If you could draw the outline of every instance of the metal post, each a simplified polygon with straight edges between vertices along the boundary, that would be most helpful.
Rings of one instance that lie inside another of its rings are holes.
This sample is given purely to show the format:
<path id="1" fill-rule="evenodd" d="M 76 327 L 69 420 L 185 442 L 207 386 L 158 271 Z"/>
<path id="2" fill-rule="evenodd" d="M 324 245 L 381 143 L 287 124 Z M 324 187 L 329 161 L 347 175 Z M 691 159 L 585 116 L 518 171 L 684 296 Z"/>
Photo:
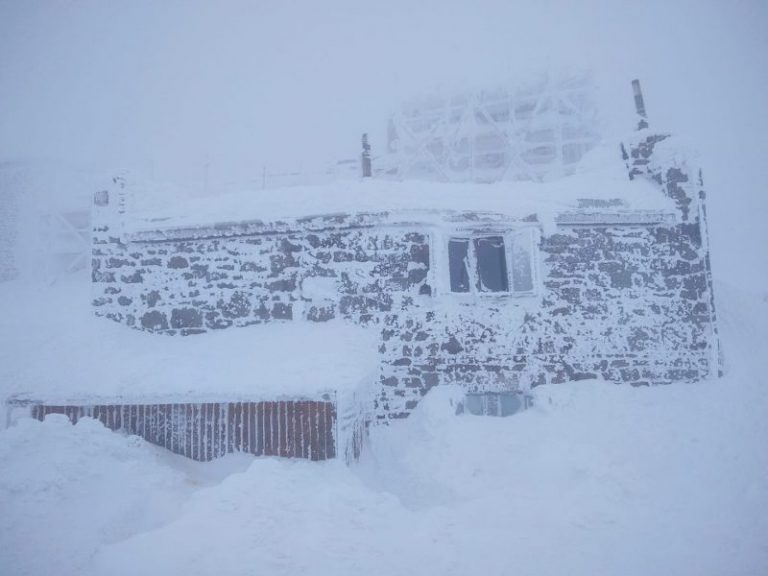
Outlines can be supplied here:
<path id="1" fill-rule="evenodd" d="M 636 111 L 639 117 L 638 124 L 638 130 L 648 128 L 647 116 L 643 97 L 639 80 L 635 78 L 632 83 Z"/>
<path id="2" fill-rule="evenodd" d="M 372 177 L 372 171 L 371 158 L 370 153 L 371 147 L 368 142 L 368 136 L 366 132 L 362 136 L 362 178 L 368 178 Z"/>

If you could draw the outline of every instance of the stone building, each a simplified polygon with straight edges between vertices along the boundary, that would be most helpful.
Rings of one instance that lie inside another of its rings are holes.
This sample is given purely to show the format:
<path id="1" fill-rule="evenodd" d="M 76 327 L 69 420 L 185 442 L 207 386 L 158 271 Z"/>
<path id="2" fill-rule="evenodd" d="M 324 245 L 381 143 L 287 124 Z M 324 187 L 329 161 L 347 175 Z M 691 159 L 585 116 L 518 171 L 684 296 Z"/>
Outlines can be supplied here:
<path id="1" fill-rule="evenodd" d="M 95 196 L 92 271 L 93 306 L 96 314 L 152 334 L 193 338 L 200 333 L 277 322 L 348 322 L 377 333 L 380 369 L 371 391 L 372 420 L 406 417 L 433 386 L 458 382 L 467 392 L 465 407 L 469 412 L 505 415 L 522 407 L 532 386 L 594 378 L 637 386 L 695 381 L 718 374 L 719 354 L 706 227 L 705 199 L 700 172 L 674 151 L 669 137 L 643 128 L 615 152 L 613 177 L 589 171 L 550 183 L 448 184 L 370 180 L 322 187 L 262 192 L 196 207 L 193 202 L 142 219 L 123 212 L 120 198 L 131 189 L 121 180 Z"/>

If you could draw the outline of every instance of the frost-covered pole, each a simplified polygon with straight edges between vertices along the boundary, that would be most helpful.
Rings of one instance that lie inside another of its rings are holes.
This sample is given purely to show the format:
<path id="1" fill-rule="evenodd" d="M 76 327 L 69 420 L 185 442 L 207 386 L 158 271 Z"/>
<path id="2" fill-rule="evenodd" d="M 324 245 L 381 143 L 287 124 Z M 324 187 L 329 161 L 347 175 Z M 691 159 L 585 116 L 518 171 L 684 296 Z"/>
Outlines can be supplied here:
<path id="1" fill-rule="evenodd" d="M 647 116 L 640 83 L 638 79 L 633 79 L 632 84 L 636 111 L 639 117 L 638 124 L 638 129 L 640 130 L 648 128 Z"/>
<path id="2" fill-rule="evenodd" d="M 370 153 L 371 147 L 368 141 L 368 136 L 366 132 L 362 136 L 362 178 L 370 178 L 372 175 L 372 169 Z"/>

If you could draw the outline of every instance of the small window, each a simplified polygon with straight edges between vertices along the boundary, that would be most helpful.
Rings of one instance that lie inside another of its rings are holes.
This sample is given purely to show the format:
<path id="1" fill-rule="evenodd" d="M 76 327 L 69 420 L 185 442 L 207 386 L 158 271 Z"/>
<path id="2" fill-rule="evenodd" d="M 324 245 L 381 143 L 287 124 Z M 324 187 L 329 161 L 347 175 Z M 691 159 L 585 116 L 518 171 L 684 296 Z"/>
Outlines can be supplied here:
<path id="1" fill-rule="evenodd" d="M 448 250 L 450 290 L 455 293 L 512 293 L 525 294 L 534 292 L 534 278 L 532 230 L 526 229 L 507 235 L 480 235 L 469 237 L 454 237 L 449 239 Z"/>
<path id="2" fill-rule="evenodd" d="M 520 392 L 502 392 L 498 393 L 467 393 L 465 399 L 465 411 L 473 415 L 508 416 L 527 408 L 527 403 L 526 398 Z"/>

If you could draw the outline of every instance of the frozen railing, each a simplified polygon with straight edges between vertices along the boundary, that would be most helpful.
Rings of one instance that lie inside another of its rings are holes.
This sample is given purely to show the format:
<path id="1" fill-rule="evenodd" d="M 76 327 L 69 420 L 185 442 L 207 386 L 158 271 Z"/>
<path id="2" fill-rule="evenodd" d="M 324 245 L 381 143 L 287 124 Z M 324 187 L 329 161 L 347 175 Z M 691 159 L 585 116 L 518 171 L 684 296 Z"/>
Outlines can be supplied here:
<path id="1" fill-rule="evenodd" d="M 234 452 L 243 452 L 261 456 L 274 456 L 315 460 L 328 460 L 337 456 L 336 436 L 336 406 L 334 397 L 327 400 L 289 400 L 246 402 L 206 402 L 132 403 L 112 401 L 98 402 L 45 402 L 16 399 L 7 401 L 9 413 L 21 411 L 40 421 L 50 414 L 63 414 L 74 424 L 81 418 L 95 418 L 111 430 L 139 436 L 151 443 L 192 459 L 206 461 Z"/>

